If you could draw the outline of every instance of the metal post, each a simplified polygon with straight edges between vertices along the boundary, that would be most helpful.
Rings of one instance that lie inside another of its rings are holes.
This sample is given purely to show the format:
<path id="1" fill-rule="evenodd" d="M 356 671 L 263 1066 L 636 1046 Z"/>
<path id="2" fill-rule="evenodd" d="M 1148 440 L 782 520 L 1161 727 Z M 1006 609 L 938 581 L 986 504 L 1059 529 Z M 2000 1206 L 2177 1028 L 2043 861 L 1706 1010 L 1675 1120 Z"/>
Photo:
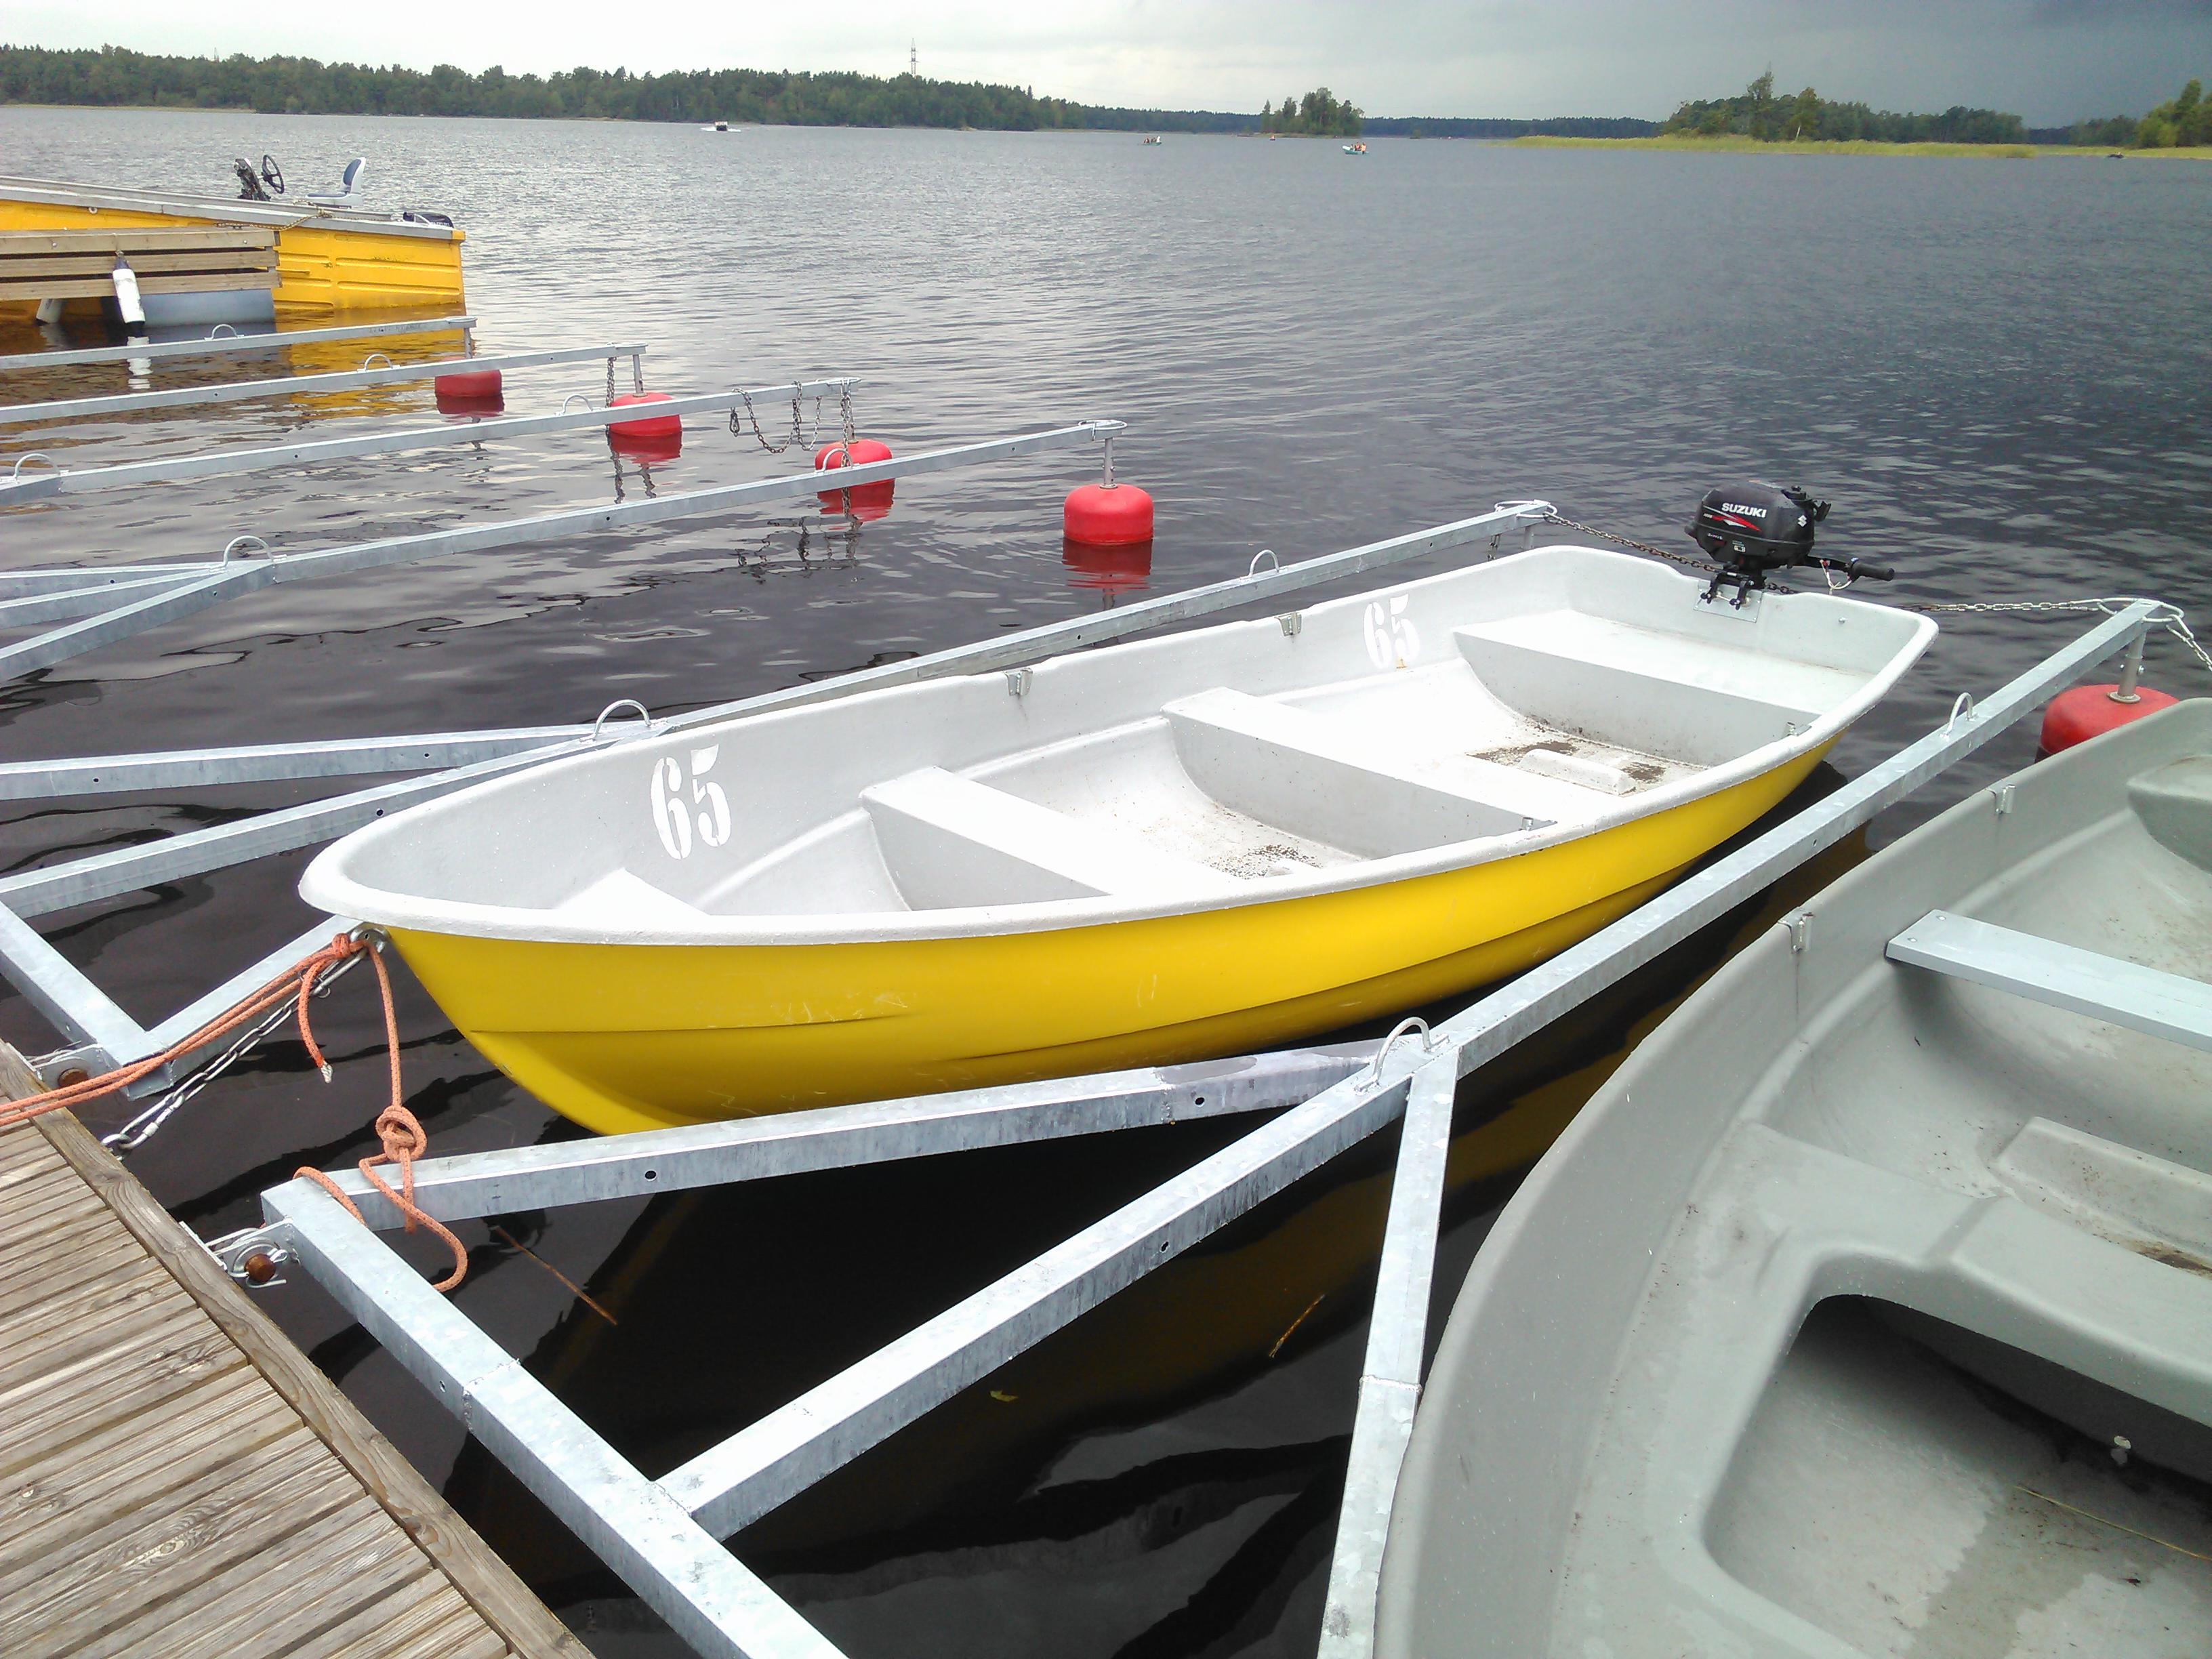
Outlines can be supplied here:
<path id="1" fill-rule="evenodd" d="M 2109 695 L 2110 700 L 2120 704 L 2133 705 L 2141 702 L 2138 688 L 2144 652 L 2144 636 L 2139 633 L 2124 656 L 2117 685 Z"/>

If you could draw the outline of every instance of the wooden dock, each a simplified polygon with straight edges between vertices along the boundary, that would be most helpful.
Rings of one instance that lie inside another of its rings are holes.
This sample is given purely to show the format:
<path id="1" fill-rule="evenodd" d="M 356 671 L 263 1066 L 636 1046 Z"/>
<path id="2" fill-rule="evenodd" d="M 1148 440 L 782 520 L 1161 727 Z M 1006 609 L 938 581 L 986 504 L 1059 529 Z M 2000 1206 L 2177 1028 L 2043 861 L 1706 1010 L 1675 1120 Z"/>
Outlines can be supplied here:
<path id="1" fill-rule="evenodd" d="M 590 1659 L 586 1650 L 392 1446 L 73 1116 L 58 1112 L 0 1133 L 0 1651 L 13 1659 Z M 0 1044 L 0 1100 L 27 1093 L 18 1057 Z"/>

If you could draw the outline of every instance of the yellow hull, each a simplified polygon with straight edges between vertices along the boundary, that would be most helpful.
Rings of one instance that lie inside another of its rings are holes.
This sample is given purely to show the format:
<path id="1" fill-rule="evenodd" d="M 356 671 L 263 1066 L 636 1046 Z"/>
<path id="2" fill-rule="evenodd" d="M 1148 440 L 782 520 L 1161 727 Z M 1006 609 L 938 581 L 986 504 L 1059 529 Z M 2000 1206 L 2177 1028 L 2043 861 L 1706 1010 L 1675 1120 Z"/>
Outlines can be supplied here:
<path id="1" fill-rule="evenodd" d="M 339 228 L 312 221 L 277 229 L 278 285 L 273 297 L 279 322 L 320 321 L 357 312 L 457 313 L 465 305 L 461 264 L 462 234 L 457 230 L 452 239 L 383 234 L 349 227 Z M 0 231 L 191 228 L 211 221 L 194 216 L 0 198 Z M 28 318 L 36 308 L 30 301 L 0 306 L 0 314 Z"/>
<path id="2" fill-rule="evenodd" d="M 1137 1066 L 1175 1063 L 1275 1046 L 1481 986 L 1540 962 L 1620 915 L 1786 796 L 1825 754 L 1825 747 L 1716 793 L 1549 848 L 1393 884 L 1143 920 L 1024 933 L 843 944 L 713 946 L 570 944 L 394 930 L 397 947 L 457 1027 L 514 1080 L 584 1127 L 606 1133 Z"/>

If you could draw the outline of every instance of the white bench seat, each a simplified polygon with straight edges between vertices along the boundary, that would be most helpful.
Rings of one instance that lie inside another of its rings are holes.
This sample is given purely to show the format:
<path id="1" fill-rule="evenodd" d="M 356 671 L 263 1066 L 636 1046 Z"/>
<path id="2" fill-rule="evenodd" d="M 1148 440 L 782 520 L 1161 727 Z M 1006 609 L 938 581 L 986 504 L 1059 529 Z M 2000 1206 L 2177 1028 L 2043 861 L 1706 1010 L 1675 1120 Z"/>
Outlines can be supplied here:
<path id="1" fill-rule="evenodd" d="M 867 788 L 860 797 L 872 823 L 884 861 L 907 903 L 915 909 L 963 908 L 1109 896 L 1144 898 L 1204 899 L 1234 891 L 1243 884 L 1237 878 L 1158 850 L 1141 838 L 1050 809 L 941 769 L 929 767 Z"/>
<path id="2" fill-rule="evenodd" d="M 1395 747 L 1383 734 L 1366 726 L 1222 687 L 1165 705 L 1179 760 L 1194 783 L 1220 805 L 1294 834 L 1369 859 L 1518 831 L 1593 815 L 1597 793 L 1468 757 L 1431 754 Z"/>

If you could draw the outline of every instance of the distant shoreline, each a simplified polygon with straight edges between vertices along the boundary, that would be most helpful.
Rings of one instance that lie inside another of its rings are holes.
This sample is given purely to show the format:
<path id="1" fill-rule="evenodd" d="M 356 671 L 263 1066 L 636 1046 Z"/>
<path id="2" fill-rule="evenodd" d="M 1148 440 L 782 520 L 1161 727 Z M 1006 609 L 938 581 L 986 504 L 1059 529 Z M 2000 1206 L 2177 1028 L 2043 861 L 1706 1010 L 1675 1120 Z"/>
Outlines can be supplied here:
<path id="1" fill-rule="evenodd" d="M 1739 135 L 1711 137 L 1675 134 L 1648 137 L 1589 138 L 1533 135 L 1504 141 L 1508 145 L 1739 154 L 1812 155 L 1960 157 L 1979 159 L 2030 159 L 2043 155 L 2080 158 L 2124 157 L 2130 160 L 2212 160 L 2212 146 L 2145 149 L 2049 144 L 1990 144 L 1933 142 L 1826 141 L 1763 141 Z"/>

